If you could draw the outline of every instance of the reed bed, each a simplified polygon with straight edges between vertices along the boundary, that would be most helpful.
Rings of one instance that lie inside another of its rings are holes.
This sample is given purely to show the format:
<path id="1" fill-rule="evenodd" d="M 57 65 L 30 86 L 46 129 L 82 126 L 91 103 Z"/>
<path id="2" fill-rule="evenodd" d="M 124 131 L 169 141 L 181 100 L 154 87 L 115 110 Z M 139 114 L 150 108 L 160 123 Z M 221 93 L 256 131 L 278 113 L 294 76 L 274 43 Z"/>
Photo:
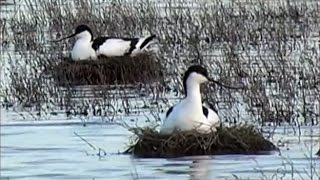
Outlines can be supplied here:
<path id="1" fill-rule="evenodd" d="M 146 54 L 142 54 L 134 57 L 115 57 L 111 58 L 101 57 L 97 60 L 94 61 L 90 60 L 78 61 L 74 61 L 67 59 L 51 69 L 51 74 L 53 74 L 55 80 L 59 86 L 66 86 L 91 85 L 110 85 L 133 84 L 141 83 L 143 84 L 156 82 L 161 80 L 161 68 L 160 64 L 156 62 L 156 60 L 153 56 Z"/>
<path id="2" fill-rule="evenodd" d="M 262 125 L 289 123 L 293 125 L 309 124 L 314 125 L 320 122 L 320 109 L 319 80 L 320 74 L 319 49 L 319 25 L 320 15 L 319 2 L 301 2 L 279 1 L 276 6 L 269 2 L 258 0 L 233 2 L 191 3 L 187 0 L 181 1 L 144 2 L 114 1 L 107 3 L 97 0 L 64 1 L 46 1 L 42 0 L 35 3 L 25 0 L 24 5 L 17 8 L 14 15 L 4 22 L 5 31 L 11 33 L 8 42 L 11 46 L 0 54 L 6 58 L 10 71 L 6 71 L 10 79 L 9 84 L 3 87 L 9 100 L 20 103 L 37 102 L 47 102 L 51 98 L 57 103 L 64 101 L 58 86 L 52 86 L 52 80 L 44 77 L 42 71 L 60 63 L 70 50 L 74 39 L 59 43 L 48 42 L 70 33 L 79 24 L 87 24 L 92 28 L 95 35 L 126 36 L 137 36 L 155 34 L 158 38 L 158 45 L 155 49 L 161 68 L 164 80 L 157 88 L 150 90 L 150 84 L 144 83 L 143 88 L 154 95 L 157 101 L 163 100 L 162 108 L 157 111 L 167 110 L 168 100 L 166 94 L 173 93 L 178 97 L 182 96 L 181 74 L 190 64 L 201 64 L 208 67 L 210 74 L 223 83 L 248 87 L 240 91 L 227 90 L 213 84 L 206 86 L 204 91 L 205 99 L 211 103 L 219 111 L 219 115 L 223 120 L 232 119 L 236 123 L 249 120 Z M 118 93 L 122 93 L 122 102 L 128 104 L 128 100 L 124 90 L 119 89 Z M 116 97 L 107 93 L 111 102 Z M 71 95 L 73 90 L 69 87 Z M 136 95 L 136 99 L 142 98 Z M 133 108 L 129 104 L 128 109 Z"/>

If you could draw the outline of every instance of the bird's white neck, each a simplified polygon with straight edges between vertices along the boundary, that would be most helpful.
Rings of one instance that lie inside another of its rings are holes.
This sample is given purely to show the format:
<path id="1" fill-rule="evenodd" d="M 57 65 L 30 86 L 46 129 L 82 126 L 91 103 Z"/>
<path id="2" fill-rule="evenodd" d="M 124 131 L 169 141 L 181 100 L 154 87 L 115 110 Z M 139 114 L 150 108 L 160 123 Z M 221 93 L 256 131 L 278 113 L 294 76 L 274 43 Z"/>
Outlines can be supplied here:
<path id="1" fill-rule="evenodd" d="M 195 106 L 201 105 L 200 106 L 202 109 L 201 103 L 202 105 L 201 97 L 200 88 L 200 84 L 197 82 L 191 80 L 187 80 L 186 84 L 187 92 L 186 100 L 189 100 L 193 102 Z"/>
<path id="2" fill-rule="evenodd" d="M 91 34 L 87 31 L 83 31 L 85 32 L 82 32 L 76 35 L 77 39 L 77 41 L 79 41 L 83 43 L 91 43 L 92 39 L 92 38 Z"/>

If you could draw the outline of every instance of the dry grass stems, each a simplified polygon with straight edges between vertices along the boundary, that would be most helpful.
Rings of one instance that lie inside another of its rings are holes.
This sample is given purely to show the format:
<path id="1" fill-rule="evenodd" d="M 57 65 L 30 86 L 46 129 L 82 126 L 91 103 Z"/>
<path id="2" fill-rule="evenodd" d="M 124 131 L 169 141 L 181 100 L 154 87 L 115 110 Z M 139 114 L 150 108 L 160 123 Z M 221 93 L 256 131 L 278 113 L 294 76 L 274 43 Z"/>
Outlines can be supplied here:
<path id="1" fill-rule="evenodd" d="M 148 92 L 152 92 L 158 101 L 168 102 L 167 93 L 172 92 L 180 98 L 182 94 L 182 86 L 180 74 L 189 66 L 196 63 L 203 64 L 216 79 L 227 84 L 244 86 L 248 88 L 242 91 L 226 90 L 213 84 L 205 89 L 206 99 L 218 109 L 221 119 L 232 119 L 236 123 L 250 119 L 250 123 L 265 124 L 269 123 L 277 125 L 288 123 L 293 126 L 314 125 L 320 123 L 320 80 L 320 60 L 319 41 L 320 3 L 316 1 L 309 1 L 293 2 L 284 0 L 278 2 L 276 7 L 268 1 L 258 0 L 240 1 L 236 3 L 219 2 L 190 4 L 187 0 L 177 1 L 165 0 L 160 3 L 148 1 L 139 2 L 121 1 L 114 1 L 107 3 L 98 0 L 62 1 L 53 1 L 41 0 L 36 2 L 25 0 L 22 6 L 14 6 L 14 14 L 10 17 L 1 17 L 1 31 L 8 35 L 3 36 L 8 48 L 4 48 L 0 58 L 7 60 L 8 68 L 7 75 L 10 79 L 7 84 L 2 86 L 9 101 L 22 104 L 34 101 L 48 102 L 49 97 L 59 104 L 67 102 L 62 94 L 72 94 L 74 89 L 70 88 L 65 92 L 61 92 L 58 86 L 53 86 L 52 79 L 44 79 L 41 75 L 42 70 L 50 68 L 60 63 L 73 46 L 74 38 L 60 43 L 49 43 L 73 31 L 79 23 L 89 24 L 95 36 L 103 35 L 129 37 L 155 34 L 159 41 L 159 57 L 165 83 L 161 83 L 156 90 L 151 90 L 148 83 L 142 84 Z M 123 95 L 121 100 L 125 103 L 129 102 L 127 96 Z M 116 96 L 107 96 L 112 100 L 117 101 Z M 168 104 L 161 104 L 166 110 Z M 140 96 L 135 96 L 136 100 L 141 100 Z M 128 109 L 133 108 L 129 104 Z"/>
<path id="2" fill-rule="evenodd" d="M 51 72 L 53 75 L 55 80 L 59 86 L 65 86 L 88 85 L 112 85 L 137 84 L 145 84 L 160 81 L 161 77 L 161 67 L 159 63 L 155 59 L 152 55 L 143 54 L 133 57 L 115 57 L 111 58 L 101 57 L 95 61 L 90 60 L 80 61 L 73 61 L 67 60 L 60 63 L 52 68 Z"/>
<path id="3" fill-rule="evenodd" d="M 168 157 L 190 156 L 195 155 L 233 154 L 257 154 L 269 152 L 277 149 L 276 146 L 264 138 L 262 134 L 256 130 L 251 126 L 235 126 L 233 127 L 228 127 L 218 128 L 217 132 L 205 135 L 197 132 L 198 131 L 178 132 L 178 131 L 171 135 L 163 135 L 154 129 L 148 128 L 143 129 L 141 128 L 132 128 L 131 130 L 136 138 L 136 140 L 124 153 L 132 154 L 139 157 L 153 158 Z"/>

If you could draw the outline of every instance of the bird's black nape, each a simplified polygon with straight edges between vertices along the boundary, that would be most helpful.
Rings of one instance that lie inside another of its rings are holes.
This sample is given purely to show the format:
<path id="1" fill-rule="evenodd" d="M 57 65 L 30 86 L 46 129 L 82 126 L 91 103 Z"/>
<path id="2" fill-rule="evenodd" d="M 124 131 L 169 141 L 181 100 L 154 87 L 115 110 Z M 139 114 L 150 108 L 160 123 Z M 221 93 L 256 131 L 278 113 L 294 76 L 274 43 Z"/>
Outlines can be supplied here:
<path id="1" fill-rule="evenodd" d="M 185 94 L 186 97 L 187 95 L 187 86 L 186 82 L 191 73 L 195 73 L 194 72 L 202 75 L 208 78 L 208 74 L 207 70 L 203 67 L 199 65 L 192 65 L 194 66 L 190 66 L 185 73 L 183 79 L 183 83 Z"/>
<path id="2" fill-rule="evenodd" d="M 78 26 L 77 26 L 75 30 L 75 34 L 78 34 L 82 32 L 87 31 L 90 33 L 92 38 L 93 38 L 93 35 L 92 30 L 86 25 L 82 24 Z"/>

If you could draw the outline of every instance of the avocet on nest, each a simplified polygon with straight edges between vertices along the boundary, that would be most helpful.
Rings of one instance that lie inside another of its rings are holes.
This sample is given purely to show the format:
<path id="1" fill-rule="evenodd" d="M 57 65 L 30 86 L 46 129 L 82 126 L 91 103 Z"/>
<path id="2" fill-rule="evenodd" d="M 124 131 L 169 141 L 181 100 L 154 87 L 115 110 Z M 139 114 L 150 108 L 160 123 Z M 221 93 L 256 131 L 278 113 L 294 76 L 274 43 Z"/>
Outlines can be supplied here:
<path id="1" fill-rule="evenodd" d="M 90 59 L 95 60 L 98 56 L 102 55 L 107 57 L 126 56 L 134 56 L 145 51 L 147 47 L 151 44 L 152 40 L 157 36 L 153 35 L 147 37 L 139 38 L 133 38 L 111 37 L 98 37 L 95 39 L 93 39 L 93 34 L 90 28 L 86 25 L 80 25 L 75 29 L 75 33 L 59 40 L 55 41 L 56 42 L 61 41 L 65 39 L 70 38 L 75 36 L 77 39 L 75 43 L 71 52 L 71 58 L 74 60 L 85 60 Z"/>
<path id="2" fill-rule="evenodd" d="M 185 92 L 185 98 L 180 102 L 174 106 L 169 109 L 166 114 L 166 118 L 163 123 L 160 132 L 164 134 L 169 134 L 176 130 L 186 131 L 195 129 L 202 133 L 208 133 L 212 131 L 216 131 L 216 127 L 220 125 L 220 120 L 216 112 L 209 108 L 205 106 L 203 106 L 201 97 L 200 88 L 200 84 L 210 81 L 215 81 L 209 78 L 208 74 L 206 69 L 198 65 L 195 65 L 188 68 L 184 75 L 183 80 L 183 84 Z"/>

